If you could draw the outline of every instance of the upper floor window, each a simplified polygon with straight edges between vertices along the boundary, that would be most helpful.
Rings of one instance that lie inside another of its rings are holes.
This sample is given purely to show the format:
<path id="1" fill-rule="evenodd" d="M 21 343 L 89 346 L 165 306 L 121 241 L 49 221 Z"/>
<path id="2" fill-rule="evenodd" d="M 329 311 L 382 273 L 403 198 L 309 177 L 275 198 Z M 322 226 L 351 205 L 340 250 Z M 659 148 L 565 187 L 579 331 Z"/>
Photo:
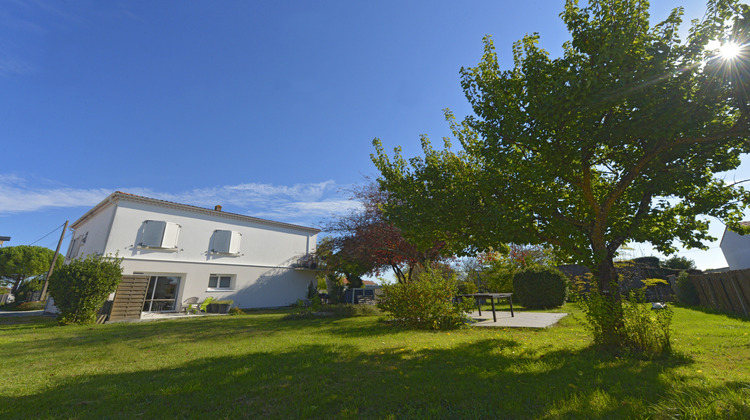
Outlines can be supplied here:
<path id="1" fill-rule="evenodd" d="M 216 253 L 236 255 L 240 255 L 240 244 L 242 235 L 239 232 L 227 230 L 215 230 L 213 235 L 211 248 L 211 252 Z"/>
<path id="2" fill-rule="evenodd" d="M 164 221 L 146 220 L 143 225 L 143 230 L 139 246 L 151 248 L 174 249 L 177 247 L 177 242 L 180 229 L 180 225 L 173 223 Z"/>

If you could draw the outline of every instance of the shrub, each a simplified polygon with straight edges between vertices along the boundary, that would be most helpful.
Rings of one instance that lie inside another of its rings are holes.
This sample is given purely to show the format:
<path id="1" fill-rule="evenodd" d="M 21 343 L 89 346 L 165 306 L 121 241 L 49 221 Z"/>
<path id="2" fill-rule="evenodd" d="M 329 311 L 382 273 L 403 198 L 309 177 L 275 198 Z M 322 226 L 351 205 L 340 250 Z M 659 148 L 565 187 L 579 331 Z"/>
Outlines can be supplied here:
<path id="1" fill-rule="evenodd" d="M 458 286 L 455 274 L 446 275 L 430 270 L 420 274 L 416 279 L 409 282 L 383 286 L 383 294 L 377 305 L 379 309 L 388 313 L 388 317 L 406 326 L 423 329 L 448 329 L 460 327 L 464 322 L 465 313 L 471 311 L 473 302 L 469 299 L 459 302 L 453 302 L 453 298 L 457 295 Z"/>
<path id="2" fill-rule="evenodd" d="M 307 289 L 307 299 L 313 299 L 314 296 L 318 296 L 318 290 L 316 284 L 312 281 L 310 281 L 310 282 Z"/>
<path id="3" fill-rule="evenodd" d="M 643 303 L 643 290 L 631 292 L 629 300 L 623 301 L 615 301 L 605 298 L 599 294 L 598 290 L 594 289 L 588 295 L 580 296 L 578 303 L 584 314 L 583 326 L 592 334 L 594 345 L 614 353 L 631 353 L 651 357 L 671 352 L 670 333 L 670 328 L 673 311 L 669 307 L 658 310 L 652 310 L 649 305 Z M 608 331 L 604 326 L 615 324 L 618 318 L 622 318 L 622 322 L 616 329 L 614 337 L 606 337 L 604 331 Z"/>
<path id="4" fill-rule="evenodd" d="M 626 340 L 625 344 L 627 349 L 638 354 L 648 356 L 657 356 L 671 351 L 670 332 L 670 326 L 673 313 L 670 307 L 657 310 L 651 309 L 651 305 L 642 303 L 645 301 L 642 290 L 630 292 L 628 301 L 623 303 L 624 325 Z"/>
<path id="5" fill-rule="evenodd" d="M 518 271 L 513 277 L 513 287 L 514 293 L 520 304 L 527 308 L 540 309 L 559 307 L 565 303 L 567 292 L 567 278 L 562 272 L 555 268 L 542 266 L 534 266 Z"/>
<path id="6" fill-rule="evenodd" d="M 50 278 L 49 291 L 61 313 L 58 317 L 58 321 L 63 324 L 77 323 L 81 324 L 92 323 L 96 320 L 97 313 L 105 302 L 109 294 L 115 291 L 122 277 L 121 259 L 112 257 L 90 256 L 85 259 L 76 260 L 57 269 Z"/>
<path id="7" fill-rule="evenodd" d="M 238 307 L 231 307 L 228 313 L 233 316 L 240 315 L 244 315 L 246 314 L 243 310 Z"/>
<path id="8" fill-rule="evenodd" d="M 477 285 L 474 283 L 470 281 L 459 281 L 458 284 L 458 294 L 472 294 L 477 293 L 478 289 Z"/>
<path id="9" fill-rule="evenodd" d="M 676 280 L 676 291 L 677 300 L 682 303 L 687 305 L 696 306 L 700 304 L 697 290 L 693 281 L 689 279 L 688 271 L 681 271 Z"/>
<path id="10" fill-rule="evenodd" d="M 44 309 L 45 305 L 45 303 L 44 302 L 36 301 L 33 301 L 29 302 L 23 302 L 17 305 L 14 310 L 19 311 L 31 311 L 40 310 Z"/>

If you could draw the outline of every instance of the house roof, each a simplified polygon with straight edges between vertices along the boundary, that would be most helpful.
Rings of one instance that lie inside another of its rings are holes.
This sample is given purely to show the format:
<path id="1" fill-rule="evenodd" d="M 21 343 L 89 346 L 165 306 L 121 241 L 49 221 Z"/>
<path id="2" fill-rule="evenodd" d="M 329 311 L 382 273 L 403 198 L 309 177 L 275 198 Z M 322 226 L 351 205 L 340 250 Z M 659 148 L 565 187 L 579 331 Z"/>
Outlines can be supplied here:
<path id="1" fill-rule="evenodd" d="M 312 234 L 319 233 L 320 229 L 264 219 L 240 214 L 205 208 L 163 200 L 140 196 L 119 191 L 116 191 L 88 211 L 71 225 L 71 229 L 76 229 L 86 221 L 110 205 L 112 205 L 119 201 L 127 201 L 141 203 L 161 207 L 175 209 L 241 221 L 291 229 L 304 231 Z"/>

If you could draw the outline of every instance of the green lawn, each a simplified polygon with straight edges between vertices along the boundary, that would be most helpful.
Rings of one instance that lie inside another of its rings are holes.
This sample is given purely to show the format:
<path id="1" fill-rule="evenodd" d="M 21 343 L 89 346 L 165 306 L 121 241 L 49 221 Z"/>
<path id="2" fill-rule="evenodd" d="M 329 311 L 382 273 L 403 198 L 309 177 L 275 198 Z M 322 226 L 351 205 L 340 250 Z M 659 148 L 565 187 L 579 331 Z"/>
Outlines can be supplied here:
<path id="1" fill-rule="evenodd" d="M 653 361 L 601 356 L 589 349 L 590 338 L 571 316 L 548 330 L 473 328 L 447 332 L 410 331 L 396 328 L 372 316 L 355 318 L 283 320 L 284 312 L 259 312 L 248 315 L 140 323 L 59 327 L 49 318 L 0 318 L 0 418 L 346 418 L 657 418 L 685 414 L 706 418 L 750 418 L 750 321 L 676 307 L 674 322 L 674 357 Z M 571 305 L 562 309 L 577 312 Z"/>

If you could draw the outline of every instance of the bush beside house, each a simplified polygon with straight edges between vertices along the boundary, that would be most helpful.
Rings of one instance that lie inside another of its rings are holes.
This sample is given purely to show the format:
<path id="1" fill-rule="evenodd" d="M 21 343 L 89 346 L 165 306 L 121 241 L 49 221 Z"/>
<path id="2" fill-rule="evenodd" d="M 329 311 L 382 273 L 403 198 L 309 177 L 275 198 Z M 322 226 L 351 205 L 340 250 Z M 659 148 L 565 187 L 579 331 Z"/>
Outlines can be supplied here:
<path id="1" fill-rule="evenodd" d="M 84 259 L 74 260 L 69 264 L 61 267 L 54 272 L 50 279 L 49 292 L 60 312 L 58 319 L 61 324 L 77 323 L 81 324 L 92 323 L 96 320 L 96 314 L 104 304 L 108 296 L 115 291 L 122 277 L 121 259 L 117 258 L 92 255 Z"/>

